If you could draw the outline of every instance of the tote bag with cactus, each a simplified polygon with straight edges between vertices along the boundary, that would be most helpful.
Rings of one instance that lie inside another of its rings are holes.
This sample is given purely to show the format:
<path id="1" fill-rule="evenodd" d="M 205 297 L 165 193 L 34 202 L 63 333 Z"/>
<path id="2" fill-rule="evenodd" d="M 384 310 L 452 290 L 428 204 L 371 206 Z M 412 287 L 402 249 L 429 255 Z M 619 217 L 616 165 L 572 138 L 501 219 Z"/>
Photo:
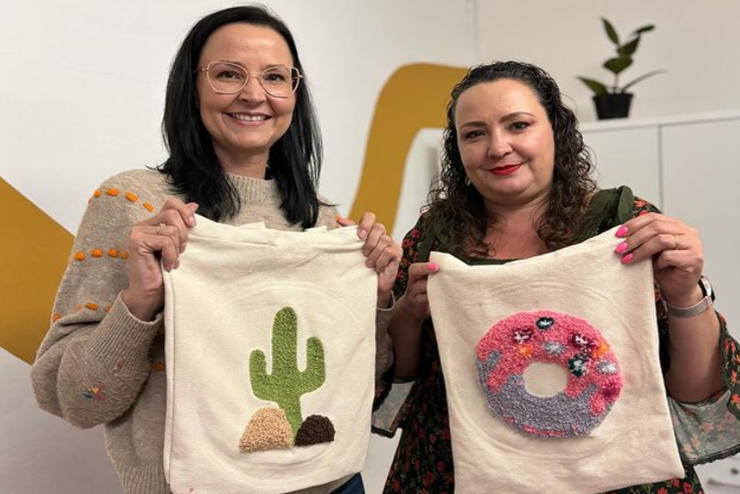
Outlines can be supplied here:
<path id="1" fill-rule="evenodd" d="M 369 438 L 374 373 L 376 282 L 374 272 L 363 265 L 362 244 L 353 228 L 289 232 L 266 229 L 263 225 L 227 226 L 198 217 L 198 225 L 190 231 L 188 246 L 178 269 L 165 274 L 165 312 L 167 373 L 167 406 L 164 459 L 165 474 L 174 494 L 202 494 L 283 493 L 323 484 L 363 470 Z"/>

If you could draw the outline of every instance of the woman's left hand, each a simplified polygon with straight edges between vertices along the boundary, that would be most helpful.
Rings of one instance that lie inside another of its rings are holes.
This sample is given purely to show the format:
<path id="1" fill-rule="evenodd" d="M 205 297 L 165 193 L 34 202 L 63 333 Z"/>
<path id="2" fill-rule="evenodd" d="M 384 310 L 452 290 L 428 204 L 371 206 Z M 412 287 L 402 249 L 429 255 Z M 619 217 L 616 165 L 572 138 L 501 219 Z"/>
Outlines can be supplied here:
<path id="1" fill-rule="evenodd" d="M 362 251 L 366 258 L 366 265 L 370 268 L 374 268 L 378 275 L 378 307 L 387 307 L 390 302 L 392 289 L 395 282 L 402 254 L 402 247 L 388 235 L 384 224 L 376 222 L 376 217 L 373 213 L 365 212 L 362 216 L 358 225 L 358 238 L 366 240 Z M 348 226 L 356 224 L 349 219 L 337 218 L 337 223 L 342 226 Z"/>
<path id="2" fill-rule="evenodd" d="M 698 234 L 698 230 L 687 225 L 682 221 L 656 213 L 648 213 L 629 220 L 615 234 L 623 240 L 614 251 L 622 257 L 622 263 L 629 264 L 652 257 L 654 265 L 654 276 L 660 286 L 662 295 L 674 306 L 685 307 L 696 304 L 702 298 L 698 283 L 703 270 L 704 258 L 702 243 Z"/>

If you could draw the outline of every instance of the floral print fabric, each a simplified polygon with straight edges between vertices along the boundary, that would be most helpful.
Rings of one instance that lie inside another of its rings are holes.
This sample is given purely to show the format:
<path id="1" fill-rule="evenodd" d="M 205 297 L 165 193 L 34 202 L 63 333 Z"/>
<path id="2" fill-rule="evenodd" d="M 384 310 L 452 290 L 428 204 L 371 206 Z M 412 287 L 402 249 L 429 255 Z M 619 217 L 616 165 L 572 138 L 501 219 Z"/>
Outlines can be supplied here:
<path id="1" fill-rule="evenodd" d="M 419 374 L 404 402 L 392 389 L 392 368 L 376 392 L 376 407 L 383 418 L 373 423 L 385 426 L 374 431 L 391 437 L 400 426 L 402 434 L 384 489 L 384 494 L 398 493 L 411 494 L 452 494 L 454 490 L 454 477 L 445 385 L 435 333 L 431 318 L 423 323 Z M 738 383 L 740 356 L 737 343 L 728 333 L 725 322 L 721 317 L 721 335 L 720 348 L 723 358 L 723 376 L 728 389 L 720 398 L 706 404 L 688 405 L 669 400 L 680 450 L 685 463 L 686 478 L 624 488 L 607 494 L 681 494 L 704 493 L 699 479 L 691 465 L 720 459 L 735 453 L 740 447 L 740 428 L 736 417 L 740 416 L 740 387 Z M 406 289 L 408 268 L 412 263 L 425 261 L 429 248 L 424 248 L 426 216 L 422 216 L 403 241 L 404 254 L 394 290 L 396 298 L 402 296 Z M 624 193 L 623 189 L 599 192 L 619 198 L 615 201 L 598 201 L 605 207 L 627 210 L 633 216 L 659 210 L 648 202 Z M 664 373 L 670 368 L 668 349 L 668 317 L 656 285 L 655 297 L 660 337 L 661 363 Z M 604 211 L 608 221 L 604 221 L 579 240 L 604 232 L 625 220 L 617 214 Z M 729 430 L 733 431 L 732 439 L 725 440 Z M 439 248 L 431 242 L 432 251 Z M 491 492 L 496 493 L 495 486 L 491 486 Z"/>

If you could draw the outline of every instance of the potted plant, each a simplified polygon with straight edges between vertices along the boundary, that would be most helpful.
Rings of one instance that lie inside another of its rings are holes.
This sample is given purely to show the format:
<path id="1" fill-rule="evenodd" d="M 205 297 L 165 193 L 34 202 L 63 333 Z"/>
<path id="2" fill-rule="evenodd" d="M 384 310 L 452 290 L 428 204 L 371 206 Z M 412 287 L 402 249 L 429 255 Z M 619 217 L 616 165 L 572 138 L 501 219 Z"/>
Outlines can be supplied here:
<path id="1" fill-rule="evenodd" d="M 654 30 L 654 25 L 645 25 L 635 30 L 622 42 L 612 24 L 607 19 L 602 18 L 604 29 L 609 40 L 615 45 L 617 55 L 608 59 L 602 66 L 614 74 L 613 84 L 609 86 L 593 79 L 582 77 L 578 77 L 586 86 L 594 92 L 593 100 L 595 104 L 598 119 L 621 118 L 628 117 L 633 94 L 626 91 L 631 87 L 642 80 L 664 71 L 658 70 L 649 72 L 620 87 L 619 82 L 620 74 L 633 64 L 633 56 L 636 52 L 643 34 Z"/>

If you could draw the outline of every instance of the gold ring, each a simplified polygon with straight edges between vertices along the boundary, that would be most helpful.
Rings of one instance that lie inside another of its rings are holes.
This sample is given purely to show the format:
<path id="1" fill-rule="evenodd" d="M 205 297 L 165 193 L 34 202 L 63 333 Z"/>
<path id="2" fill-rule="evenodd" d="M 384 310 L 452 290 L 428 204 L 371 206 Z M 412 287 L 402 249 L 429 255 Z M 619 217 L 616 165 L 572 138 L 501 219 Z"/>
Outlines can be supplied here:
<path id="1" fill-rule="evenodd" d="M 674 250 L 678 250 L 680 243 L 678 238 L 675 234 L 674 237 L 675 245 L 673 249 Z"/>

